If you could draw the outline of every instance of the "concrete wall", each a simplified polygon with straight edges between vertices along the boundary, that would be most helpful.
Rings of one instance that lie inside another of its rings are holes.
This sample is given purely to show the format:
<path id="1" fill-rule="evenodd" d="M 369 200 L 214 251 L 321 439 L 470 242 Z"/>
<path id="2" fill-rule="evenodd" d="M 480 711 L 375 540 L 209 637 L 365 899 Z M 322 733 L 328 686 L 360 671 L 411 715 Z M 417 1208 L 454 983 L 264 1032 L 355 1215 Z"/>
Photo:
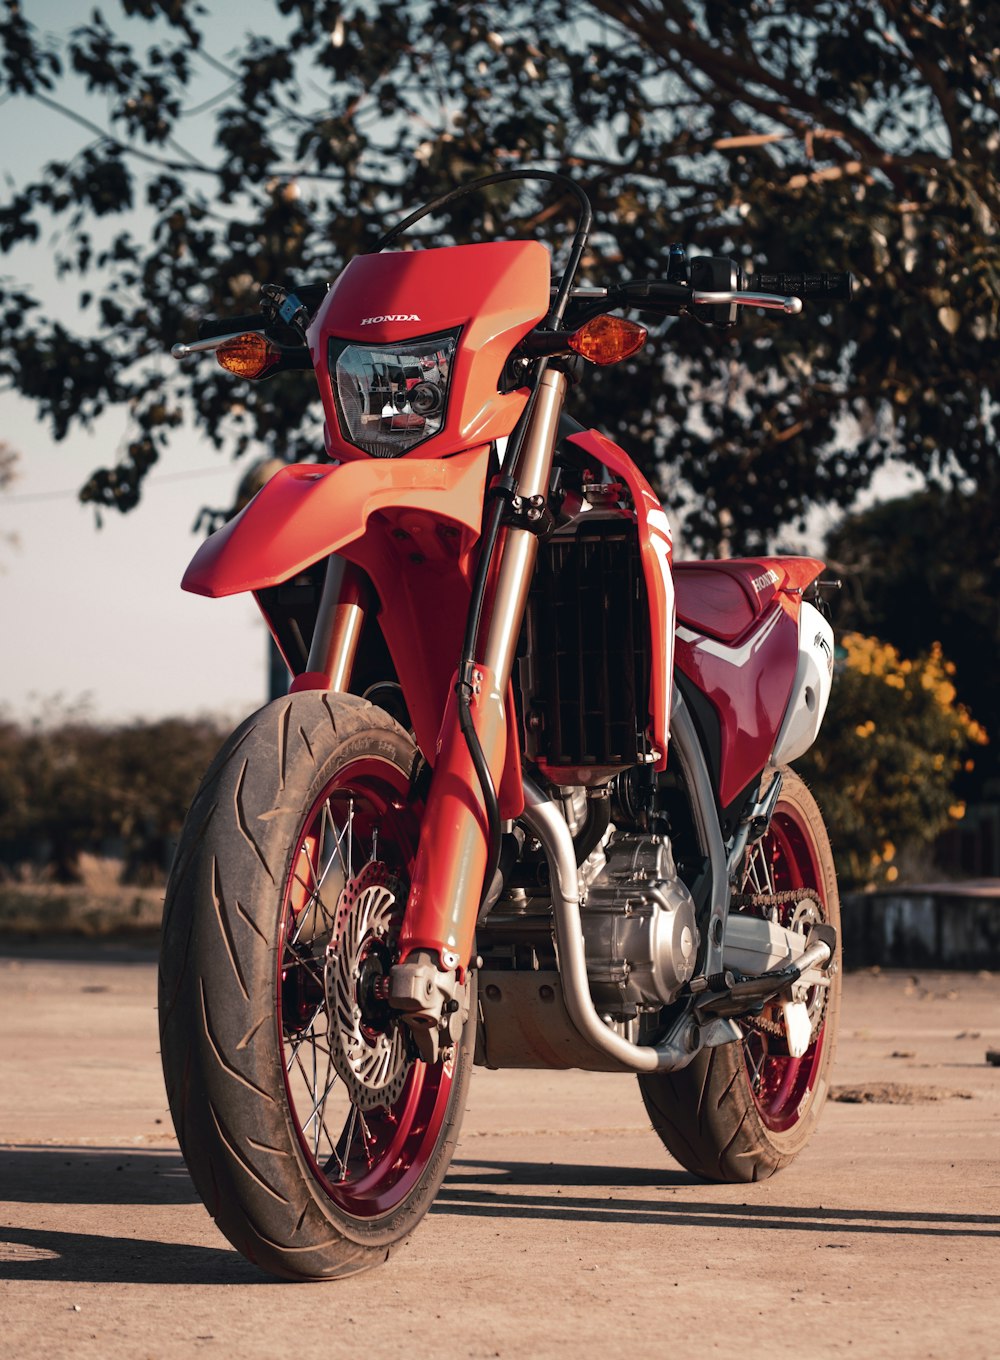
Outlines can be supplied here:
<path id="1" fill-rule="evenodd" d="M 842 904 L 845 968 L 879 965 L 887 967 L 938 967 L 968 969 L 1000 969 L 1000 881 L 992 880 L 979 883 L 924 885 L 872 893 L 845 894 Z"/>

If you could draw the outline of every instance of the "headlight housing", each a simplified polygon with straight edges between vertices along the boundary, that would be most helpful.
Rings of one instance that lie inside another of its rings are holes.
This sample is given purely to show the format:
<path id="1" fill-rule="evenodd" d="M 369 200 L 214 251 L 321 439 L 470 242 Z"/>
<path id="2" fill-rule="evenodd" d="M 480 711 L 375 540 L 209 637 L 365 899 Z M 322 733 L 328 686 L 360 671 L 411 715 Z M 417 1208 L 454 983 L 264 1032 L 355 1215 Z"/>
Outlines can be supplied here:
<path id="1" fill-rule="evenodd" d="M 439 433 L 444 426 L 452 371 L 460 329 L 416 339 L 368 345 L 332 339 L 329 348 L 329 369 L 342 438 L 372 457 L 389 458 L 400 456 Z"/>

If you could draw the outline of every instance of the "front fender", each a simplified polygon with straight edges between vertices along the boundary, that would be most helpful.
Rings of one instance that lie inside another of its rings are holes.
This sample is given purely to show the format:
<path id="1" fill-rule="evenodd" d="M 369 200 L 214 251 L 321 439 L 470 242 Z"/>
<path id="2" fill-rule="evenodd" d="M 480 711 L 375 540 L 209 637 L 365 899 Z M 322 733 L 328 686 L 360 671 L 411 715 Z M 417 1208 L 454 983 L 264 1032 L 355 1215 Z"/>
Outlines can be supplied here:
<path id="1" fill-rule="evenodd" d="M 200 545 L 182 580 L 183 590 L 215 598 L 281 584 L 364 535 L 371 514 L 396 508 L 428 512 L 468 531 L 474 538 L 480 533 L 489 445 L 446 459 L 360 460 L 334 467 L 295 463 L 280 470 L 239 514 Z"/>

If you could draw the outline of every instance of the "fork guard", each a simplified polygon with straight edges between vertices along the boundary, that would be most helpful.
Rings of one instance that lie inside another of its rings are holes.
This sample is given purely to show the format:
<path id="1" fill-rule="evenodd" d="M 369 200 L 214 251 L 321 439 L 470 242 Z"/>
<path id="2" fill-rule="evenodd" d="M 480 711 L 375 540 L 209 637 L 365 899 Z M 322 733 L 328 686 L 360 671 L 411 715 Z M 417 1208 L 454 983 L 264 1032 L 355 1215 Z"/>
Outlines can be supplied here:
<path id="1" fill-rule="evenodd" d="M 286 581 L 334 553 L 359 566 L 370 578 L 380 601 L 379 621 L 400 680 L 419 747 L 434 769 L 401 944 L 403 957 L 419 948 L 438 952 L 448 970 L 467 966 L 488 850 L 487 822 L 480 787 L 455 712 L 454 682 L 479 542 L 490 450 L 486 446 L 446 459 L 363 460 L 332 468 L 292 464 L 275 475 L 241 513 L 201 545 L 182 580 L 183 589 L 211 597 L 258 591 Z M 500 694 L 493 676 L 480 666 L 481 686 L 472 703 L 473 719 L 494 778 L 503 819 L 518 817 L 525 807 L 512 687 Z M 330 688 L 327 675 L 302 674 L 299 687 Z"/>

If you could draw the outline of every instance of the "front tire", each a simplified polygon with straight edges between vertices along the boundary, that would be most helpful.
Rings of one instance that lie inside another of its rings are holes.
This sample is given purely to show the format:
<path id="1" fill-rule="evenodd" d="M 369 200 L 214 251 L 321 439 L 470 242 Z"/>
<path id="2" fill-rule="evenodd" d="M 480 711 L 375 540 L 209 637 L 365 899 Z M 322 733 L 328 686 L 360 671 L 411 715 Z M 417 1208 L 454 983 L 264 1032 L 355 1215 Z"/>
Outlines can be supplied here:
<path id="1" fill-rule="evenodd" d="M 476 1005 L 455 1048 L 433 1067 L 419 1061 L 407 1030 L 384 1001 L 418 841 L 423 806 L 413 797 L 411 777 L 417 753 L 410 738 L 386 713 L 351 695 L 304 692 L 270 703 L 233 733 L 206 776 L 189 813 L 168 887 L 162 939 L 159 999 L 162 1060 L 174 1126 L 194 1184 L 224 1234 L 247 1258 L 268 1272 L 294 1279 L 332 1279 L 377 1265 L 420 1222 L 445 1176 L 458 1136 L 474 1049 Z"/>
<path id="2" fill-rule="evenodd" d="M 749 851 L 741 893 L 772 895 L 812 888 L 819 903 L 819 918 L 837 929 L 838 944 L 826 996 L 813 998 L 816 1014 L 812 1042 L 802 1058 L 790 1058 L 780 1036 L 753 1022 L 742 1024 L 743 1041 L 701 1051 L 688 1066 L 674 1073 L 639 1075 L 639 1085 L 652 1126 L 672 1155 L 686 1168 L 706 1180 L 735 1183 L 762 1180 L 789 1164 L 811 1138 L 826 1100 L 835 1048 L 841 996 L 840 910 L 834 863 L 821 813 L 806 785 L 794 771 L 784 768 L 781 792 L 768 833 Z M 795 925 L 793 908 L 783 909 L 782 925 Z M 803 931 L 812 922 L 802 920 Z"/>

